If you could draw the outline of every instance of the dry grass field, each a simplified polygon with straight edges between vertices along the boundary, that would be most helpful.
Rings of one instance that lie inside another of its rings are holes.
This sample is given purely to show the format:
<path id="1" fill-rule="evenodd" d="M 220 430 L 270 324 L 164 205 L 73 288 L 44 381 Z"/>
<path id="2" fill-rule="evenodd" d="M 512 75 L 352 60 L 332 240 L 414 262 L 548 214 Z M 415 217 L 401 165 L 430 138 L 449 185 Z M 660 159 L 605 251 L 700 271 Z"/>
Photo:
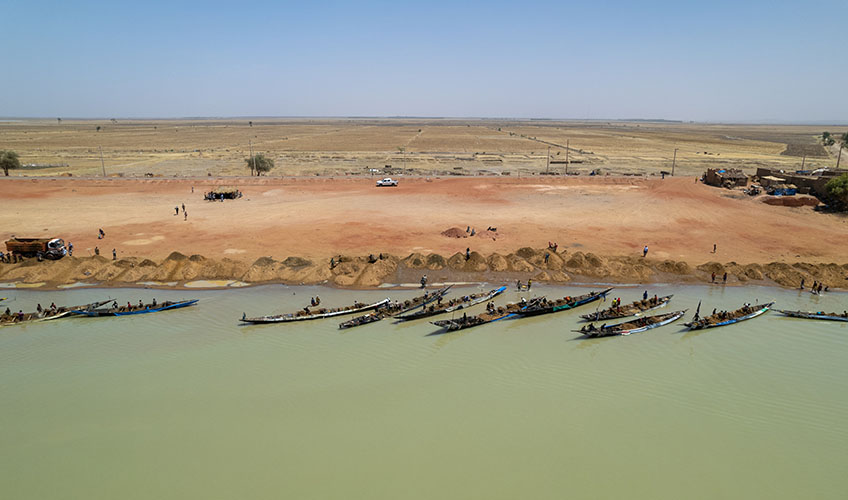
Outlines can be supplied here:
<path id="1" fill-rule="evenodd" d="M 826 126 L 718 125 L 660 122 L 603 122 L 418 119 L 254 119 L 251 127 L 248 119 L 146 120 L 28 120 L 0 122 L 0 148 L 18 151 L 24 164 L 35 165 L 16 172 L 12 175 L 41 176 L 102 176 L 100 147 L 108 176 L 140 177 L 151 174 L 157 177 L 188 176 L 246 176 L 245 160 L 250 148 L 274 158 L 277 166 L 270 176 L 311 175 L 369 175 L 369 168 L 384 169 L 387 165 L 412 175 L 538 174 L 546 170 L 546 155 L 550 146 L 551 172 L 563 173 L 568 143 L 569 171 L 586 174 L 595 168 L 602 173 L 657 173 L 670 169 L 674 148 L 678 149 L 676 170 L 680 175 L 695 176 L 709 166 L 736 167 L 752 172 L 757 166 L 800 167 L 802 153 L 807 155 L 807 167 L 832 166 L 836 161 L 816 140 Z"/>

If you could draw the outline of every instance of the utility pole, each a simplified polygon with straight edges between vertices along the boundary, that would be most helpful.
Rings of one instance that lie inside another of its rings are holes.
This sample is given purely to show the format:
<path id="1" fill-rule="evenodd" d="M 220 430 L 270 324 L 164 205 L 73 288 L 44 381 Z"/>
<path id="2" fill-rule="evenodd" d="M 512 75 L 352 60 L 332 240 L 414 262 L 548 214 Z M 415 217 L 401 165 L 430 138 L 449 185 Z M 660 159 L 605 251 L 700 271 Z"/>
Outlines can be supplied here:
<path id="1" fill-rule="evenodd" d="M 569 157 L 569 141 L 567 138 L 566 145 L 566 161 L 565 174 L 568 175 Z"/>
<path id="2" fill-rule="evenodd" d="M 676 154 L 678 150 L 678 148 L 675 148 L 674 150 L 673 163 L 672 167 L 671 176 L 674 176 L 674 173 L 676 161 Z"/>
<path id="3" fill-rule="evenodd" d="M 840 144 L 837 162 L 836 167 L 836 169 L 839 169 L 839 164 L 840 164 L 842 148 L 843 148 L 844 144 Z"/>
<path id="4" fill-rule="evenodd" d="M 550 158 L 550 146 L 548 146 L 547 151 L 546 171 L 546 176 L 549 172 Z"/>
<path id="5" fill-rule="evenodd" d="M 803 170 L 805 165 L 805 161 L 806 155 L 805 153 L 802 158 L 802 163 L 801 170 Z"/>
<path id="6" fill-rule="evenodd" d="M 103 160 L 102 146 L 99 146 L 100 156 L 101 160 L 101 164 L 104 178 L 106 177 L 105 167 L 104 158 Z"/>

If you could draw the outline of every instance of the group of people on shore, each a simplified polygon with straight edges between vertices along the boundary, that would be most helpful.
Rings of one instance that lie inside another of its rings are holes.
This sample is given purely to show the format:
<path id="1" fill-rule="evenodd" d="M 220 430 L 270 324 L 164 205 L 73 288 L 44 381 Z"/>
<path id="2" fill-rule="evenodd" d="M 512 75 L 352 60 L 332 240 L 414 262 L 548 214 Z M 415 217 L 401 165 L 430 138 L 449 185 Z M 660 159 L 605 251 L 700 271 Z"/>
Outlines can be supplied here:
<path id="1" fill-rule="evenodd" d="M 715 283 L 716 282 L 716 278 L 717 276 L 715 272 L 712 272 L 711 275 L 711 283 Z M 728 276 L 728 272 L 724 272 L 722 279 L 724 284 L 726 284 Z"/>
<path id="2" fill-rule="evenodd" d="M 184 202 L 181 206 L 184 217 L 184 220 L 187 220 L 187 213 L 186 208 Z M 175 209 L 175 216 L 178 216 L 180 212 L 180 206 L 176 206 Z"/>
<path id="3" fill-rule="evenodd" d="M 5 263 L 18 263 L 19 261 L 23 261 L 23 256 L 21 256 L 12 251 L 4 252 L 0 251 L 0 262 Z"/>
<path id="4" fill-rule="evenodd" d="M 815 279 L 810 291 L 811 294 L 820 294 L 829 290 L 829 287 L 820 282 Z M 805 280 L 803 277 L 801 280 L 799 289 L 804 291 L 805 287 Z"/>

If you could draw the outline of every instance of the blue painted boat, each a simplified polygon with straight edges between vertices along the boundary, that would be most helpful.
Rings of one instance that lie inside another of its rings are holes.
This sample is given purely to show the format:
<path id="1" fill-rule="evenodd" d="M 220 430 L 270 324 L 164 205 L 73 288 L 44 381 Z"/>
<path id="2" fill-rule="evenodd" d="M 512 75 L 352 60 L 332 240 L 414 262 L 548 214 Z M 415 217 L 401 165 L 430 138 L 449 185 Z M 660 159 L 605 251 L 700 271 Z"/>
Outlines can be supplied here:
<path id="1" fill-rule="evenodd" d="M 464 313 L 462 317 L 454 319 L 433 321 L 431 323 L 448 331 L 455 331 L 478 326 L 485 324 L 502 320 L 522 317 L 520 311 L 525 307 L 531 307 L 545 299 L 545 297 L 537 297 L 526 303 L 511 303 L 504 306 L 500 306 L 481 314 L 474 316 L 468 316 Z"/>
<path id="2" fill-rule="evenodd" d="M 114 307 L 106 309 L 78 310 L 71 311 L 72 314 L 81 316 L 96 317 L 119 316 L 125 316 L 152 313 L 181 308 L 191 306 L 197 303 L 198 299 L 187 300 L 175 302 L 167 301 L 160 304 L 147 304 L 142 306 L 124 307 Z"/>
<path id="3" fill-rule="evenodd" d="M 735 311 L 715 314 L 704 318 L 694 319 L 690 322 L 684 324 L 691 330 L 695 330 L 719 327 L 733 324 L 758 317 L 768 311 L 775 302 L 768 302 L 770 303 L 755 305 L 746 305 Z"/>
<path id="4" fill-rule="evenodd" d="M 844 312 L 840 314 L 835 312 L 827 313 L 822 311 L 816 312 L 812 312 L 796 311 L 775 309 L 775 311 L 779 312 L 789 317 L 808 319 L 848 322 L 848 312 Z"/>
<path id="5" fill-rule="evenodd" d="M 552 302 L 546 300 L 545 298 L 532 304 L 522 307 L 519 314 L 523 316 L 535 316 L 572 309 L 604 298 L 614 288 L 610 287 L 600 292 L 593 291 L 587 294 L 575 297 L 567 296 Z"/>

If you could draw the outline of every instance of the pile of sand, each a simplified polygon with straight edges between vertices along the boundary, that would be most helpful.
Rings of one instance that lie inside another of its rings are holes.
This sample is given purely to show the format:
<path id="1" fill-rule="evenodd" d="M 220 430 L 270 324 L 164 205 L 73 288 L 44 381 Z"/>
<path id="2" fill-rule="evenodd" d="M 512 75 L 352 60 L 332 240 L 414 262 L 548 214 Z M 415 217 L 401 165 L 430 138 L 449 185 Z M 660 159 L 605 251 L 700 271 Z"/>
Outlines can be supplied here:
<path id="1" fill-rule="evenodd" d="M 457 227 L 453 227 L 441 232 L 441 235 L 446 237 L 453 238 L 465 238 L 469 237 L 469 233 L 462 229 Z"/>
<path id="2" fill-rule="evenodd" d="M 447 259 L 436 253 L 426 254 L 414 253 L 403 259 L 388 254 L 374 260 L 366 256 L 342 255 L 332 269 L 327 261 L 317 262 L 293 255 L 281 261 L 262 256 L 250 264 L 226 258 L 212 259 L 198 254 L 187 256 L 175 251 L 158 264 L 152 260 L 130 257 L 113 261 L 102 256 L 80 257 L 67 257 L 57 261 L 37 262 L 34 258 L 15 264 L 0 264 L 0 280 L 10 282 L 64 284 L 82 281 L 110 284 L 133 284 L 146 281 L 171 282 L 185 282 L 199 280 L 237 280 L 253 283 L 276 282 L 299 284 L 315 284 L 328 282 L 345 287 L 374 287 L 397 279 L 400 269 L 440 271 L 437 279 L 448 281 L 470 278 L 465 274 L 477 275 L 482 280 L 498 279 L 488 273 L 503 273 L 509 276 L 508 280 L 530 278 L 540 281 L 567 282 L 575 275 L 607 281 L 639 282 L 668 281 L 671 275 L 675 281 L 709 281 L 713 272 L 719 280 L 727 272 L 728 282 L 769 281 L 788 287 L 798 287 L 803 278 L 809 287 L 814 281 L 822 282 L 833 288 L 843 288 L 848 274 L 848 264 L 781 263 L 751 264 L 708 262 L 694 268 L 687 263 L 670 260 L 659 261 L 631 256 L 602 257 L 592 253 L 575 252 L 566 258 L 565 253 L 555 253 L 548 249 L 525 247 L 505 256 L 495 253 L 486 256 L 472 251 L 467 260 L 464 253 L 456 253 Z"/>
<path id="3" fill-rule="evenodd" d="M 820 203 L 817 198 L 809 196 L 767 196 L 762 199 L 762 202 L 771 205 L 778 206 L 795 207 L 810 206 L 815 207 Z"/>

